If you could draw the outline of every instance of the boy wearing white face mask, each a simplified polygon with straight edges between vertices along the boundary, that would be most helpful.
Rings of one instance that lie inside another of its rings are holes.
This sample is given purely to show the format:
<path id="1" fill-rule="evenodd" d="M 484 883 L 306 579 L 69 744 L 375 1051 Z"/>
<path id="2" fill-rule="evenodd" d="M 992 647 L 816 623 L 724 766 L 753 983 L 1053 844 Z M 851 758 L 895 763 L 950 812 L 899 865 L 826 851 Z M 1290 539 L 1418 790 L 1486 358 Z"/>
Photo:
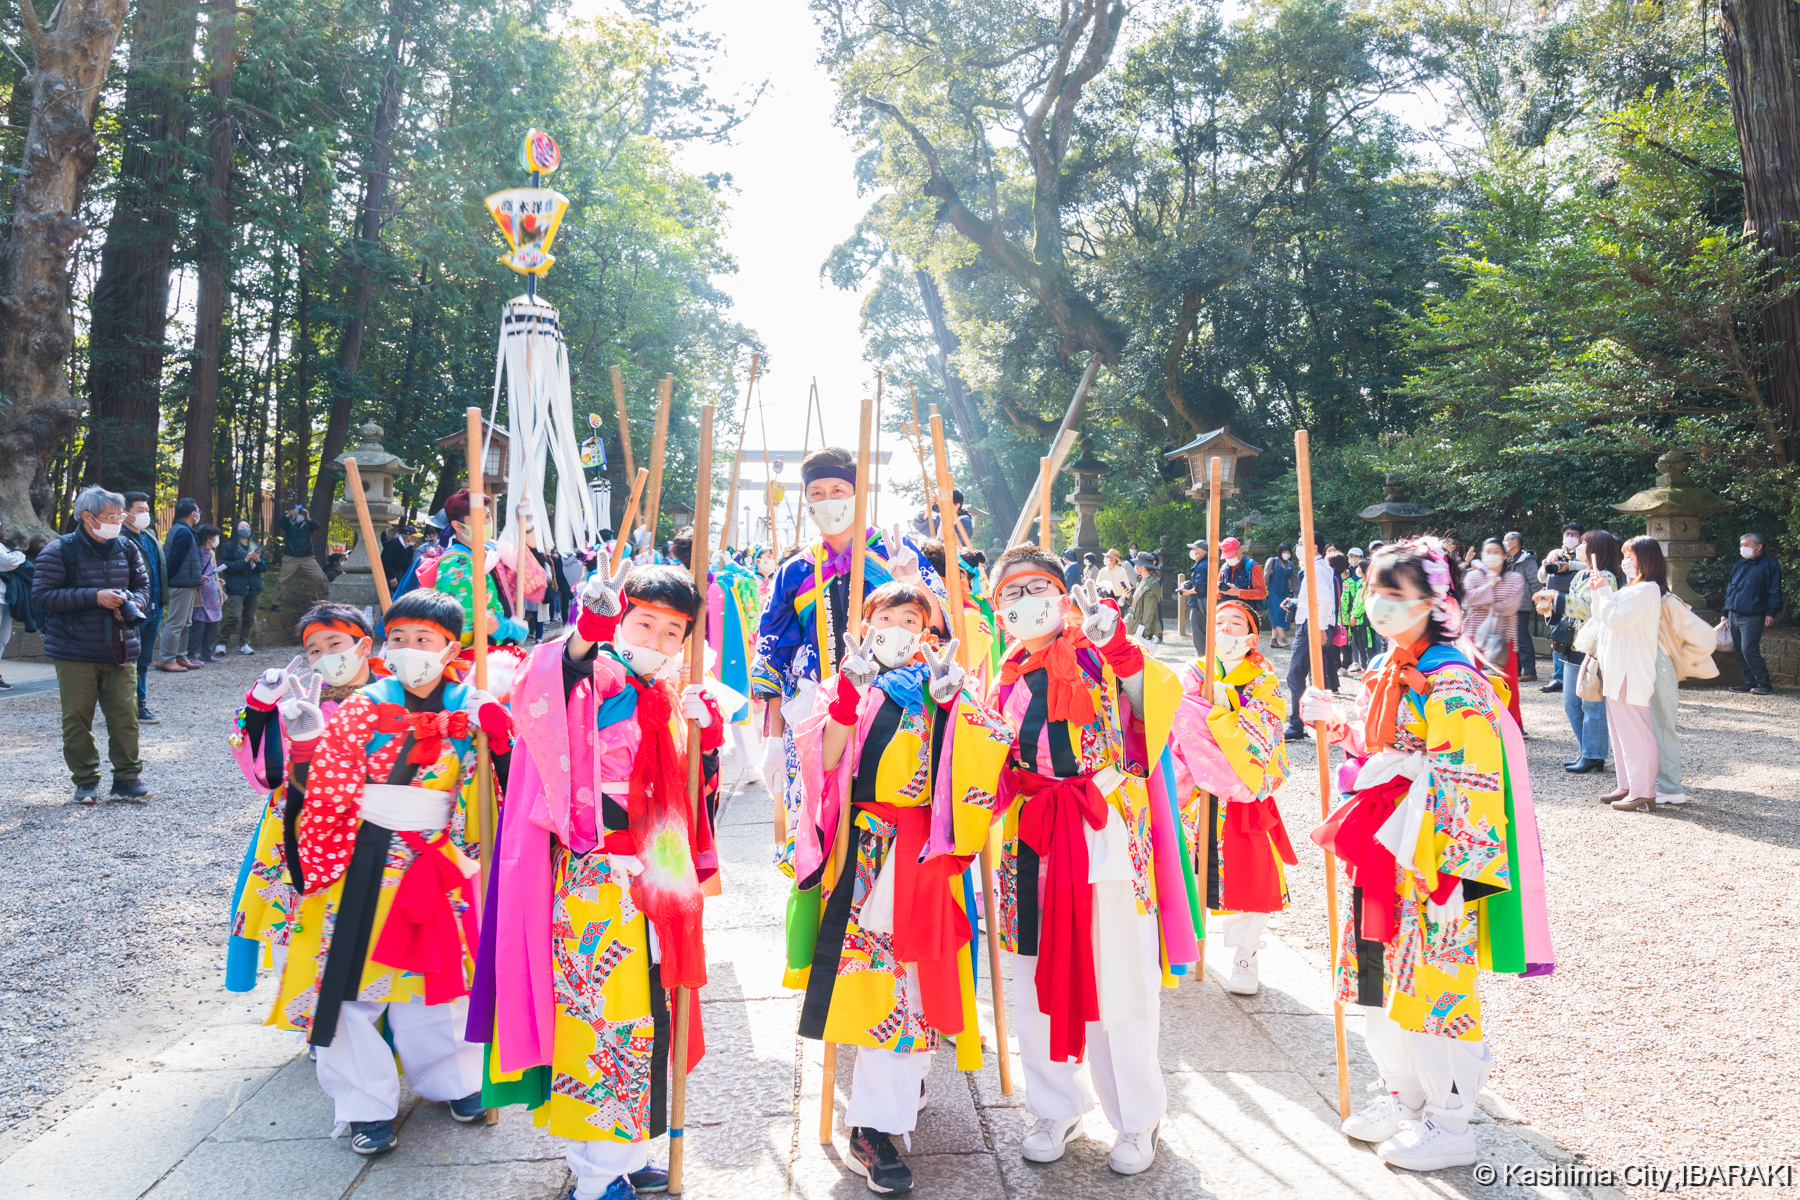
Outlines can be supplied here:
<path id="1" fill-rule="evenodd" d="M 305 651 L 284 668 L 270 668 L 249 688 L 230 740 L 231 752 L 253 789 L 268 796 L 233 898 L 232 934 L 228 947 L 226 989 L 246 992 L 255 986 L 257 964 L 276 965 L 284 958 L 300 893 L 296 830 L 314 747 L 339 705 L 368 681 L 372 635 L 360 608 L 323 601 L 309 610 L 295 626 Z"/>
<path id="2" fill-rule="evenodd" d="M 899 1135 L 910 1145 L 934 1048 L 954 1036 L 959 1069 L 981 1067 L 973 975 L 966 960 L 976 884 L 966 868 L 987 840 L 1007 753 L 1004 722 L 967 691 L 954 640 L 939 650 L 922 640 L 936 604 L 928 591 L 896 580 L 869 595 L 862 638 L 848 637 L 842 669 L 820 688 L 824 707 L 795 727 L 804 788 L 795 858 L 797 882 L 818 932 L 787 965 L 806 974 L 806 995 L 798 1029 L 803 1037 L 857 1046 L 855 1076 L 846 1118 L 851 1130 L 847 1165 L 879 1192 L 907 1191 L 913 1180 L 891 1139 Z M 835 868 L 829 863 L 844 813 L 850 816 L 847 860 Z M 844 972 L 844 963 L 867 963 L 863 970 Z"/>
<path id="3" fill-rule="evenodd" d="M 668 1077 L 673 988 L 699 989 L 706 981 L 702 890 L 718 873 L 713 826 L 723 721 L 715 701 L 698 685 L 680 683 L 686 645 L 702 612 L 702 598 L 685 568 L 648 564 L 631 569 L 611 595 L 619 609 L 611 639 L 596 643 L 589 612 L 569 635 L 536 647 L 513 692 L 521 748 L 511 772 L 486 910 L 494 923 L 477 967 L 471 1033 L 492 1044 L 492 1077 L 524 1072 L 517 1082 L 488 1081 L 483 1097 L 496 1106 L 523 1102 L 564 1149 L 577 1200 L 611 1200 L 667 1186 L 667 1173 L 649 1163 L 650 1142 L 667 1128 L 661 1083 Z M 703 796 L 695 811 L 687 792 L 691 723 L 698 725 Z M 700 1003 L 689 1004 L 689 1069 L 703 1054 Z"/>
<path id="4" fill-rule="evenodd" d="M 1290 772 L 1282 731 L 1287 714 L 1279 677 L 1258 650 L 1258 624 L 1253 610 L 1241 601 L 1221 601 L 1215 631 L 1216 656 L 1211 665 L 1196 659 L 1181 676 L 1184 692 L 1171 741 L 1183 819 L 1191 845 L 1206 848 L 1205 894 L 1208 911 L 1224 917 L 1222 942 L 1231 951 L 1232 967 L 1226 990 L 1249 996 L 1260 990 L 1257 956 L 1271 914 L 1288 907 L 1284 868 L 1298 863 L 1273 796 Z"/>
<path id="5" fill-rule="evenodd" d="M 482 1116 L 481 1052 L 463 1037 L 468 1018 L 467 979 L 478 941 L 471 866 L 483 851 L 473 813 L 477 728 L 486 732 L 502 782 L 511 745 L 509 715 L 492 697 L 460 680 L 462 611 L 456 600 L 433 589 L 417 589 L 396 600 L 386 613 L 382 676 L 344 698 L 327 722 L 320 706 L 326 674 L 353 678 L 360 641 L 348 649 L 309 628 L 319 652 L 306 698 L 287 698 L 278 709 L 289 741 L 316 739 L 293 838 L 302 890 L 273 1019 L 282 1028 L 304 1031 L 315 1050 L 318 1078 L 358 1154 L 378 1154 L 394 1146 L 399 1087 L 396 1051 L 413 1090 L 428 1101 L 449 1101 L 452 1117 L 466 1123 Z M 392 1046 L 377 1027 L 385 1013 Z M 328 621 L 325 633 L 349 631 Z"/>

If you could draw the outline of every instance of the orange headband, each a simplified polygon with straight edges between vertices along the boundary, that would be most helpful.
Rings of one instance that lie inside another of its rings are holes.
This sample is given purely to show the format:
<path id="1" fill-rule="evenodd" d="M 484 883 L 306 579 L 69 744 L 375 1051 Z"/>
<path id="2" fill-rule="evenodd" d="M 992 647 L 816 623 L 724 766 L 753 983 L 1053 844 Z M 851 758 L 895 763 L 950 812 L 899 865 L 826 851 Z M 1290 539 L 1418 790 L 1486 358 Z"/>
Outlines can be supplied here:
<path id="1" fill-rule="evenodd" d="M 370 633 L 341 618 L 325 618 L 303 623 L 300 628 L 302 643 L 311 631 L 320 630 L 337 631 L 358 640 L 371 637 Z"/>
<path id="2" fill-rule="evenodd" d="M 1257 618 L 1253 610 L 1247 605 L 1235 599 L 1221 600 L 1217 609 L 1222 613 L 1228 607 L 1236 609 L 1243 613 L 1250 627 L 1250 636 L 1254 637 L 1258 635 L 1259 630 Z"/>
<path id="3" fill-rule="evenodd" d="M 696 619 L 689 615 L 659 604 L 627 595 L 625 599 L 629 605 L 655 612 L 686 622 L 692 622 Z"/>
<path id="4" fill-rule="evenodd" d="M 405 617 L 388 626 L 389 631 L 404 625 L 416 625 L 437 631 L 445 637 L 448 642 L 460 644 L 461 636 L 453 633 L 441 624 L 422 617 Z"/>
<path id="5" fill-rule="evenodd" d="M 1067 594 L 1067 585 L 1062 577 L 1041 569 L 1028 569 L 1016 571 L 1008 571 L 1002 580 L 998 580 L 994 583 L 992 591 L 993 596 L 997 601 L 999 589 L 1003 581 L 1009 581 L 1015 577 L 1026 576 L 1039 576 L 1052 580 L 1063 593 Z"/>

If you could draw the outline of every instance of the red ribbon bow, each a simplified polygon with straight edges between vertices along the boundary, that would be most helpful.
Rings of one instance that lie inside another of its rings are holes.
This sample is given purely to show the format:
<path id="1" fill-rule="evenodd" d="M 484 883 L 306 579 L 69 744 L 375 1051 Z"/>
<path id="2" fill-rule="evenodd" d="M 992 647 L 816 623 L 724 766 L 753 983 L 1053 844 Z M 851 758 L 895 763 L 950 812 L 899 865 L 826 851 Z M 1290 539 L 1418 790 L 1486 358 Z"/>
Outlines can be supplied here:
<path id="1" fill-rule="evenodd" d="M 1039 1009 L 1050 1018 L 1050 1060 L 1080 1062 L 1085 1052 L 1085 1023 L 1100 1019 L 1092 940 L 1092 885 L 1088 882 L 1089 858 L 1083 823 L 1097 831 L 1106 825 L 1106 803 L 1089 776 L 1058 779 L 1018 771 L 1019 790 L 1028 797 L 1019 815 L 1018 836 L 1044 861 L 1044 899 L 1039 925 L 1039 949 L 1035 973 Z"/>
<path id="2" fill-rule="evenodd" d="M 406 761 L 426 766 L 435 763 L 442 753 L 442 743 L 446 738 L 465 739 L 470 735 L 470 721 L 466 711 L 408 712 L 402 705 L 382 703 L 376 706 L 378 732 L 392 735 L 410 732 L 416 742 Z"/>
<path id="3" fill-rule="evenodd" d="M 416 853 L 405 870 L 370 959 L 378 964 L 420 974 L 424 980 L 424 1000 L 427 1005 L 453 1002 L 469 993 L 464 966 L 465 951 L 479 945 L 478 919 L 467 886 L 469 881 L 456 862 L 446 833 L 429 840 L 417 831 L 396 832 Z M 465 904 L 460 925 L 450 897 L 461 890 Z M 447 714 L 411 714 L 419 716 Z"/>

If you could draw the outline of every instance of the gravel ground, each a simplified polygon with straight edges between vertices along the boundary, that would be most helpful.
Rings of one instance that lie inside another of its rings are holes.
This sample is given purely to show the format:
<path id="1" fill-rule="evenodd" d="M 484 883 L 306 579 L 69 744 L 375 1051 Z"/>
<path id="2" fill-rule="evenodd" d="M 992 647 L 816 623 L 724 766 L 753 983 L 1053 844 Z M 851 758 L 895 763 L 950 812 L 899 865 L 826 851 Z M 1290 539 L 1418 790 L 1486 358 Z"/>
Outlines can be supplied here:
<path id="1" fill-rule="evenodd" d="M 1558 698 L 1525 686 L 1525 714 L 1559 967 L 1551 978 L 1524 981 L 1484 976 L 1487 1024 L 1497 1063 L 1489 1086 L 1590 1165 L 1783 1162 L 1800 1146 L 1800 1027 L 1786 1012 L 1795 986 L 1800 900 L 1793 883 L 1800 860 L 1800 705 L 1792 693 L 1763 698 L 1704 688 L 1681 693 L 1688 807 L 1620 814 L 1594 800 L 1612 786 L 1610 776 L 1568 776 L 1559 766 L 1574 750 Z M 259 804 L 229 757 L 225 741 L 237 703 L 258 670 L 287 661 L 279 649 L 186 675 L 153 677 L 150 703 L 165 720 L 144 730 L 145 777 L 157 795 L 145 805 L 76 806 L 60 755 L 59 706 L 54 691 L 0 701 L 8 734 L 0 744 L 0 921 L 9 932 L 0 945 L 0 1156 L 47 1127 L 72 1103 L 130 1069 L 134 1048 L 162 1041 L 204 1007 L 227 1003 L 219 984 L 228 895 Z M 1310 744 L 1291 744 L 1294 780 L 1278 797 L 1303 864 L 1289 876 L 1295 906 L 1273 923 L 1289 942 L 1323 955 L 1326 940 L 1321 862 L 1304 836 L 1317 822 L 1316 761 Z M 1186 661 L 1173 634 L 1161 657 Z"/>
<path id="2" fill-rule="evenodd" d="M 1631 1164 L 1793 1163 L 1800 1140 L 1800 1025 L 1791 1014 L 1800 944 L 1800 895 L 1793 886 L 1800 860 L 1800 703 L 1794 694 L 1738 695 L 1719 688 L 1682 689 L 1679 708 L 1688 806 L 1622 814 L 1596 800 L 1616 785 L 1611 771 L 1575 777 L 1561 768 L 1576 752 L 1559 696 L 1528 682 L 1521 688 L 1532 783 L 1544 851 L 1556 973 L 1544 979 L 1483 975 L 1484 1019 L 1496 1062 L 1488 1086 L 1585 1163 L 1620 1170 Z M 1277 797 L 1302 864 L 1289 874 L 1293 906 L 1271 925 L 1288 942 L 1328 957 L 1321 856 L 1306 836 L 1319 822 L 1316 755 L 1311 741 L 1289 744 L 1293 775 Z M 1192 661 L 1191 650 L 1171 635 L 1158 656 L 1172 662 Z M 1359 684 L 1340 681 L 1340 710 L 1349 711 Z M 1284 677 L 1289 655 L 1277 650 L 1270 659 Z"/>

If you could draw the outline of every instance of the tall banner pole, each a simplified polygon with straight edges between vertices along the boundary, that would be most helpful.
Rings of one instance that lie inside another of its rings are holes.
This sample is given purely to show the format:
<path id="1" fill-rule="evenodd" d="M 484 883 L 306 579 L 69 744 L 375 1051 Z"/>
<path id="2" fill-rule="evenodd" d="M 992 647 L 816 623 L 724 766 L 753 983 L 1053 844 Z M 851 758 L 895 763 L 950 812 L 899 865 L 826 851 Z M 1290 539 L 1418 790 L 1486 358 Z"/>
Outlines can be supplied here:
<path id="1" fill-rule="evenodd" d="M 767 433 L 765 409 L 759 391 L 757 407 L 760 428 L 763 441 L 763 458 L 765 469 L 765 495 L 770 544 L 779 561 L 780 540 L 776 522 L 776 504 L 774 496 L 774 483 L 773 470 Z M 749 398 L 747 393 L 746 402 L 747 406 Z"/>
<path id="2" fill-rule="evenodd" d="M 740 434 L 737 449 L 733 461 L 724 519 L 722 523 L 717 549 L 721 551 L 725 549 L 735 521 L 736 504 L 739 487 L 739 478 L 747 435 L 747 420 L 753 391 L 757 382 L 760 364 L 760 351 L 753 352 L 743 411 L 739 422 Z"/>
<path id="3" fill-rule="evenodd" d="M 622 559 L 625 547 L 629 540 L 632 522 L 636 517 L 649 474 L 647 469 L 639 468 L 636 473 L 623 520 L 621 531 L 615 531 L 615 538 L 610 563 L 611 572 L 616 572 Z"/>
<path id="4" fill-rule="evenodd" d="M 866 398 L 862 401 L 852 528 L 851 572 L 848 585 L 846 633 L 860 637 L 863 609 L 863 589 L 867 543 L 867 526 L 869 474 L 874 417 L 874 399 Z M 833 849 L 822 884 L 821 907 L 827 895 L 840 883 L 848 851 L 851 799 L 847 790 L 842 797 Z M 833 1138 L 836 1061 L 836 1044 L 825 1041 L 820 1121 L 820 1144 L 829 1144 Z"/>
<path id="5" fill-rule="evenodd" d="M 631 445 L 626 401 L 621 367 L 615 363 L 610 370 L 611 380 L 615 401 L 622 452 L 625 458 L 626 474 L 628 478 L 635 477 L 636 472 Z"/>
<path id="6" fill-rule="evenodd" d="M 382 614 L 391 606 L 392 601 L 380 558 L 380 551 L 376 543 L 365 491 L 361 482 L 358 464 L 352 456 L 344 459 L 346 475 L 346 487 L 354 504 L 359 525 L 359 531 L 369 561 Z"/>
<path id="7" fill-rule="evenodd" d="M 1304 580 L 1306 611 L 1309 623 L 1309 664 L 1314 687 L 1323 679 L 1323 658 L 1322 631 L 1317 604 L 1317 575 L 1308 431 L 1302 428 L 1294 433 L 1301 530 L 1301 560 L 1305 568 Z M 1343 1004 L 1334 1000 L 1334 1030 L 1341 1118 L 1348 1119 L 1351 1111 Z M 1324 722 L 1314 723 L 1321 816 L 1328 820 L 1331 809 L 1331 787 L 1328 725 Z M 1340 926 L 1335 857 L 1329 850 L 1325 855 L 1326 890 L 1329 928 L 1330 961 L 1334 968 L 1338 960 Z"/>
<path id="8" fill-rule="evenodd" d="M 652 451 L 651 472 L 645 510 L 652 549 L 657 542 L 657 525 L 660 514 L 661 489 L 668 422 L 672 399 L 672 374 L 667 374 L 659 383 L 659 397 Z"/>
<path id="9" fill-rule="evenodd" d="M 1221 522 L 1222 459 L 1216 456 L 1209 459 L 1209 488 L 1206 562 L 1207 574 L 1207 598 L 1206 625 L 1202 631 L 1207 654 L 1209 678 L 1212 664 L 1216 656 L 1213 644 L 1220 596 L 1219 571 L 1221 560 L 1219 549 Z"/>
<path id="10" fill-rule="evenodd" d="M 700 619 L 695 621 L 687 646 L 687 672 L 690 685 L 703 684 L 705 668 L 705 604 L 710 523 L 714 406 L 709 403 L 700 405 L 700 435 L 690 573 L 703 600 Z M 689 1015 L 695 999 L 693 988 L 677 987 L 674 994 L 673 1031 L 673 1078 L 670 1097 L 668 1195 L 681 1195 L 685 1147 L 685 1116 Z M 691 828 L 697 828 L 701 820 L 702 782 L 701 726 L 691 719 L 687 723 L 688 796 Z"/>
<path id="11" fill-rule="evenodd" d="M 995 829 L 990 827 L 979 856 L 987 931 L 988 954 L 998 1062 L 1002 1095 L 1012 1095 L 1008 1024 L 1001 970 L 999 922 L 994 883 L 995 853 Z M 956 555 L 960 529 L 946 508 L 944 530 L 953 531 L 945 543 L 946 561 L 945 582 L 953 617 L 949 628 L 958 642 L 957 657 L 966 670 L 972 667 L 972 644 L 968 634 L 968 615 L 965 610 L 962 572 Z M 953 478 L 950 474 L 943 420 L 933 405 L 928 419 L 934 454 L 938 497 L 954 496 Z"/>
<path id="12" fill-rule="evenodd" d="M 1055 554 L 1055 540 L 1052 523 L 1052 493 L 1054 476 L 1056 465 L 1052 457 L 1047 456 L 1040 459 L 1040 478 L 1038 491 L 1040 530 L 1040 547 L 1047 552 Z"/>

